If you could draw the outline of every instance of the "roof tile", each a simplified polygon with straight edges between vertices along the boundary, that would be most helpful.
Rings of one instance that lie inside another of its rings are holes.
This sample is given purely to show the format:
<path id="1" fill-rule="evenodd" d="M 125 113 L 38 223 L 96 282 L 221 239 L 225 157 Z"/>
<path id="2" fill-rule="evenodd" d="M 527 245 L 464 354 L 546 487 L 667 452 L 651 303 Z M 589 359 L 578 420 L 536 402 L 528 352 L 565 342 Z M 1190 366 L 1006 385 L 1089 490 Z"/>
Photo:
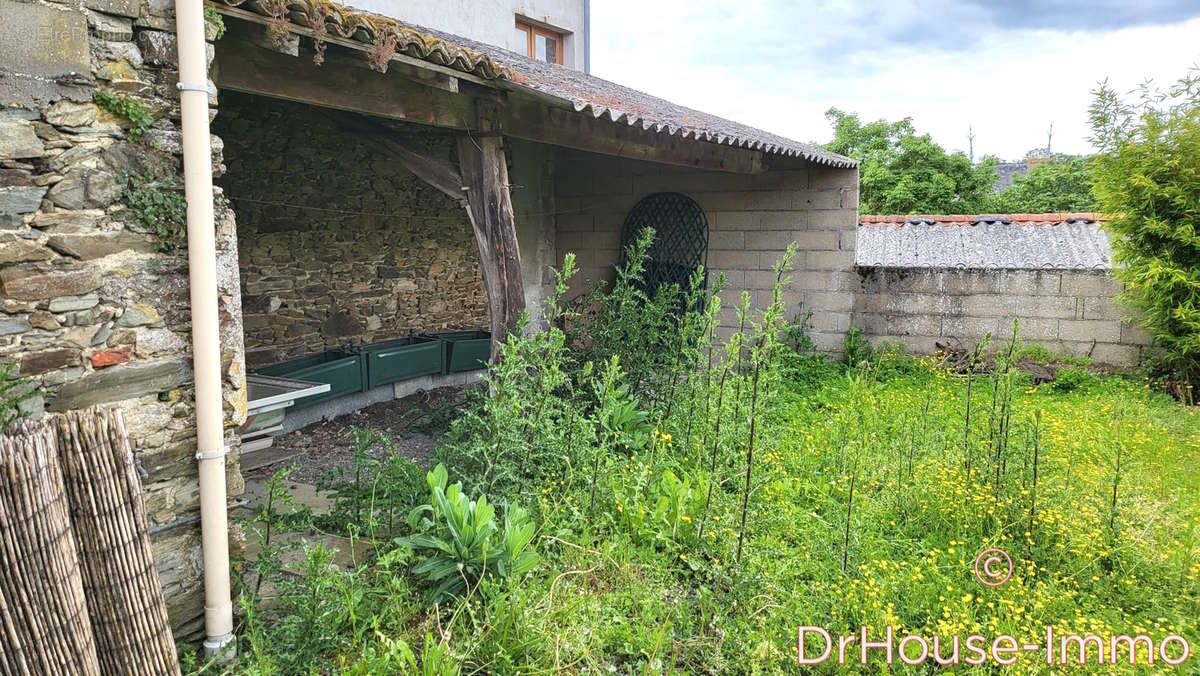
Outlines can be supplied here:
<path id="1" fill-rule="evenodd" d="M 818 145 L 798 142 L 745 125 L 681 106 L 573 69 L 538 61 L 521 54 L 432 29 L 402 23 L 390 18 L 347 7 L 325 0 L 215 0 L 222 4 L 247 10 L 281 23 L 286 28 L 290 24 L 352 40 L 374 47 L 394 40 L 396 51 L 488 79 L 505 81 L 568 105 L 578 112 L 668 135 L 750 149 L 770 154 L 795 157 L 832 167 L 847 168 L 858 166 L 856 160 L 825 150 Z"/>
<path id="2" fill-rule="evenodd" d="M 939 215 L 917 216 L 891 215 L 860 215 L 856 252 L 856 265 L 861 267 L 951 269 L 1094 270 L 1106 270 L 1112 267 L 1109 239 L 1100 226 L 1103 216 L 1095 213 L 1054 213 L 1050 214 L 1029 214 L 985 215 L 986 221 L 975 215 Z"/>

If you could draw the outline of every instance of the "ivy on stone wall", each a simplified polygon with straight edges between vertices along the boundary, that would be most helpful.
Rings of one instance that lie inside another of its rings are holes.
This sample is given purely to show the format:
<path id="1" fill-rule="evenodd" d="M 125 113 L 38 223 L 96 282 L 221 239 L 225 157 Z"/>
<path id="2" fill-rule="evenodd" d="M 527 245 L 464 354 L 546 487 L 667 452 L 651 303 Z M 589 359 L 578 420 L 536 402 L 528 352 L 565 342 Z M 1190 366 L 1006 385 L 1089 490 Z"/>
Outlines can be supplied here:
<path id="1" fill-rule="evenodd" d="M 117 116 L 128 121 L 130 125 L 128 135 L 131 140 L 138 140 L 153 123 L 154 119 L 148 108 L 144 105 L 123 95 L 104 89 L 99 89 L 93 93 L 93 99 L 100 107 Z"/>
<path id="2" fill-rule="evenodd" d="M 184 240 L 186 232 L 186 200 L 172 174 L 159 165 L 149 165 L 145 168 L 125 174 L 122 196 L 131 209 L 136 226 L 141 231 L 156 235 L 160 251 L 168 252 L 174 250 Z"/>

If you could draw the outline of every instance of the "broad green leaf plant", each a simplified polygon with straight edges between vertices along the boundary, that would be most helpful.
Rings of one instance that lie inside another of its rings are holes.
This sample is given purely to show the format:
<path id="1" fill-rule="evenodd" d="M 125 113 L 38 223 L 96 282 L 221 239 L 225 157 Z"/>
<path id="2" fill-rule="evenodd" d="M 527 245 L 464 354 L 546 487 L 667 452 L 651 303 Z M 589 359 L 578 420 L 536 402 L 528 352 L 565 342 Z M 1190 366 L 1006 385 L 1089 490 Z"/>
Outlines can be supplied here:
<path id="1" fill-rule="evenodd" d="M 432 584 L 431 601 L 439 601 L 473 592 L 484 578 L 515 580 L 529 572 L 537 565 L 540 556 L 529 546 L 535 534 L 534 524 L 526 510 L 515 504 L 506 506 L 502 528 L 497 522 L 495 508 L 483 494 L 473 501 L 463 492 L 461 482 L 447 486 L 448 474 L 444 465 L 440 464 L 426 475 L 430 491 L 430 503 L 419 506 L 410 513 L 408 521 L 415 534 L 397 539 L 397 543 L 412 550 L 422 558 L 411 571 Z"/>

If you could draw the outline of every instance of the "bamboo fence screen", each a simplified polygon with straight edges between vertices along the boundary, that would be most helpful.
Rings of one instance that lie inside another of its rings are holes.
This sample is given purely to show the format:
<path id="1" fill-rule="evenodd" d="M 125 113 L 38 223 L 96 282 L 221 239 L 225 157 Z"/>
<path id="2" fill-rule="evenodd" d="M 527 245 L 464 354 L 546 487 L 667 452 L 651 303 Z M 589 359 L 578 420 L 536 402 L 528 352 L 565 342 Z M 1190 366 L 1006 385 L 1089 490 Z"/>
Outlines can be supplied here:
<path id="1" fill-rule="evenodd" d="M 55 415 L 38 424 L 18 424 L 10 435 L 0 437 L 0 584 L 0 676 L 44 674 L 143 674 L 173 676 L 180 672 L 160 584 L 152 558 L 140 485 L 120 410 L 91 409 Z"/>

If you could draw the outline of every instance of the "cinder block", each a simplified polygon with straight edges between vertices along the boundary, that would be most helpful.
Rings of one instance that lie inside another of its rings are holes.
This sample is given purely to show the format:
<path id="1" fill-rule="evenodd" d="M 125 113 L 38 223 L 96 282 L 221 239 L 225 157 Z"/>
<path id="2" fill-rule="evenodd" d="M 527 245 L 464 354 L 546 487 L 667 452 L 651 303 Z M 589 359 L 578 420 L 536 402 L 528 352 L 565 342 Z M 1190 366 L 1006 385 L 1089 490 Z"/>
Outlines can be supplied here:
<path id="1" fill-rule="evenodd" d="M 750 251 L 710 250 L 708 254 L 708 264 L 711 269 L 735 269 L 750 270 L 757 269 L 758 253 Z"/>
<path id="2" fill-rule="evenodd" d="M 786 211 L 772 211 L 762 212 L 759 224 L 759 229 L 766 230 L 789 230 L 794 231 L 810 229 L 809 216 L 808 212 L 801 210 L 790 210 Z"/>
<path id="3" fill-rule="evenodd" d="M 945 291 L 949 293 L 962 294 L 995 294 L 1009 296 L 1053 295 L 1058 293 L 1060 273 L 1039 271 L 989 271 L 968 270 L 964 271 L 946 271 Z"/>
<path id="4" fill-rule="evenodd" d="M 846 209 L 848 201 L 846 193 L 850 192 L 847 187 L 832 189 L 799 191 L 792 193 L 791 209 Z"/>
<path id="5" fill-rule="evenodd" d="M 589 232 L 593 230 L 594 222 L 593 216 L 589 214 L 577 213 L 570 213 L 566 214 L 561 214 L 556 217 L 556 227 L 559 233 L 584 232 Z"/>
<path id="6" fill-rule="evenodd" d="M 851 315 L 847 312 L 822 311 L 814 310 L 809 320 L 810 331 L 845 333 L 849 330 Z M 805 314 L 812 308 L 804 308 Z M 797 308 L 793 308 L 793 313 L 800 310 Z"/>
<path id="7" fill-rule="evenodd" d="M 733 191 L 727 192 L 700 193 L 692 195 L 705 211 L 737 211 L 760 210 L 790 210 L 792 202 L 791 191 Z"/>
<path id="8" fill-rule="evenodd" d="M 1120 320 L 1124 314 L 1121 309 L 1117 307 L 1112 297 L 1087 297 L 1081 299 L 1083 314 L 1083 319 L 1090 320 Z"/>
<path id="9" fill-rule="evenodd" d="M 759 251 L 757 269 L 764 270 L 774 271 L 776 265 L 782 261 L 784 250 Z M 807 269 L 806 251 L 797 250 L 792 258 L 790 267 L 792 271 Z"/>
<path id="10" fill-rule="evenodd" d="M 1059 334 L 1061 339 L 1065 341 L 1092 341 L 1116 343 L 1120 341 L 1121 333 L 1120 323 L 1116 321 L 1067 320 L 1060 320 Z"/>
<path id="11" fill-rule="evenodd" d="M 807 210 L 810 229 L 836 229 L 841 230 L 854 229 L 858 228 L 858 212 L 855 204 L 842 208 L 816 208 Z"/>
<path id="12" fill-rule="evenodd" d="M 1073 319 L 1076 315 L 1076 300 L 1070 297 L 1048 296 L 973 295 L 963 297 L 965 301 L 965 314 L 983 317 L 1037 317 L 1067 319 Z"/>
<path id="13" fill-rule="evenodd" d="M 762 212 L 736 211 L 711 211 L 706 214 L 711 232 L 718 231 L 736 231 L 757 230 L 761 229 Z"/>
<path id="14" fill-rule="evenodd" d="M 1093 362 L 1121 366 L 1137 366 L 1140 362 L 1141 352 L 1140 348 L 1136 346 L 1105 343 L 1098 343 L 1091 350 Z"/>
<path id="15" fill-rule="evenodd" d="M 812 339 L 816 349 L 821 352 L 840 356 L 845 338 L 845 332 L 823 332 L 811 331 L 808 336 Z"/>
<path id="16" fill-rule="evenodd" d="M 795 270 L 789 275 L 791 279 L 790 288 L 797 291 L 820 290 L 851 290 L 839 288 L 838 280 L 834 276 L 840 273 L 829 271 Z"/>
<path id="17" fill-rule="evenodd" d="M 1059 324 L 1060 320 L 1044 318 L 1023 317 L 1019 318 L 1018 335 L 1019 340 L 1042 342 L 1059 340 Z M 1005 340 L 1011 334 L 1011 320 L 1006 326 Z"/>
<path id="18" fill-rule="evenodd" d="M 997 318 L 968 316 L 961 316 L 957 317 L 944 317 L 942 323 L 941 336 L 976 340 L 982 338 L 985 334 L 990 334 L 994 337 L 1002 335 L 1001 321 Z"/>
<path id="19" fill-rule="evenodd" d="M 816 190 L 837 189 L 841 188 L 856 189 L 858 185 L 858 177 L 857 170 L 851 169 L 822 168 L 812 170 L 809 182 L 809 187 Z"/>
<path id="20" fill-rule="evenodd" d="M 904 335 L 902 336 L 878 336 L 871 339 L 872 344 L 876 346 L 886 343 L 894 344 L 898 343 L 902 346 L 906 354 L 917 355 L 926 355 L 933 354 L 936 350 L 936 344 L 944 339 L 938 336 Z"/>
<path id="21" fill-rule="evenodd" d="M 1061 291 L 1062 295 L 1079 296 L 1099 296 L 1115 297 L 1122 289 L 1121 284 L 1107 273 L 1101 272 L 1068 272 L 1063 274 Z"/>
<path id="22" fill-rule="evenodd" d="M 746 233 L 746 249 L 758 251 L 783 251 L 794 240 L 793 231 L 775 230 L 765 230 Z"/>
<path id="23" fill-rule="evenodd" d="M 727 269 L 717 270 L 711 270 L 711 274 L 721 274 L 725 275 L 727 287 L 739 290 L 746 288 L 747 276 L 746 270 L 738 269 Z"/>
<path id="24" fill-rule="evenodd" d="M 598 175 L 594 177 L 593 186 L 593 194 L 607 196 L 626 195 L 630 195 L 635 192 L 634 185 L 634 180 L 632 176 L 624 175 Z"/>
<path id="25" fill-rule="evenodd" d="M 850 313 L 854 307 L 854 294 L 849 292 L 833 291 L 814 291 L 806 294 L 807 307 L 815 312 L 825 311 Z"/>
<path id="26" fill-rule="evenodd" d="M 746 284 L 746 288 L 753 289 L 772 289 L 775 281 L 775 275 L 772 271 L 754 270 L 745 271 Z"/>
<path id="27" fill-rule="evenodd" d="M 1120 343 L 1129 345 L 1147 346 L 1153 344 L 1153 338 L 1150 333 L 1141 327 L 1130 323 L 1121 323 L 1121 338 Z"/>
<path id="28" fill-rule="evenodd" d="M 717 231 L 710 231 L 708 245 L 710 250 L 715 249 L 741 250 L 746 248 L 746 232 L 738 230 L 719 230 Z"/>
<path id="29" fill-rule="evenodd" d="M 812 176 L 823 170 L 792 169 L 787 170 L 767 172 L 772 177 L 779 186 L 794 190 L 805 190 L 809 188 Z"/>
<path id="30" fill-rule="evenodd" d="M 942 328 L 942 317 L 931 315 L 893 315 L 888 318 L 886 326 L 888 336 L 923 335 L 940 335 Z"/>
<path id="31" fill-rule="evenodd" d="M 909 292 L 932 293 L 941 293 L 940 285 L 943 275 L 934 271 L 913 269 L 909 270 L 895 270 L 880 268 L 859 268 L 855 274 L 859 279 L 859 287 L 864 294 L 884 293 L 888 294 Z"/>
<path id="32" fill-rule="evenodd" d="M 886 336 L 888 332 L 887 324 L 889 316 L 882 314 L 855 312 L 852 319 L 852 325 L 860 329 L 861 332 L 868 336 Z"/>
<path id="33" fill-rule="evenodd" d="M 575 197 L 587 195 L 593 193 L 593 176 L 589 168 L 575 170 L 558 168 L 554 177 L 554 188 L 556 197 L 560 199 L 564 197 Z"/>
<path id="34" fill-rule="evenodd" d="M 808 251 L 806 254 L 806 267 L 813 269 L 818 269 L 837 270 L 850 269 L 854 264 L 854 251 L 849 251 L 837 250 L 835 251 Z"/>

